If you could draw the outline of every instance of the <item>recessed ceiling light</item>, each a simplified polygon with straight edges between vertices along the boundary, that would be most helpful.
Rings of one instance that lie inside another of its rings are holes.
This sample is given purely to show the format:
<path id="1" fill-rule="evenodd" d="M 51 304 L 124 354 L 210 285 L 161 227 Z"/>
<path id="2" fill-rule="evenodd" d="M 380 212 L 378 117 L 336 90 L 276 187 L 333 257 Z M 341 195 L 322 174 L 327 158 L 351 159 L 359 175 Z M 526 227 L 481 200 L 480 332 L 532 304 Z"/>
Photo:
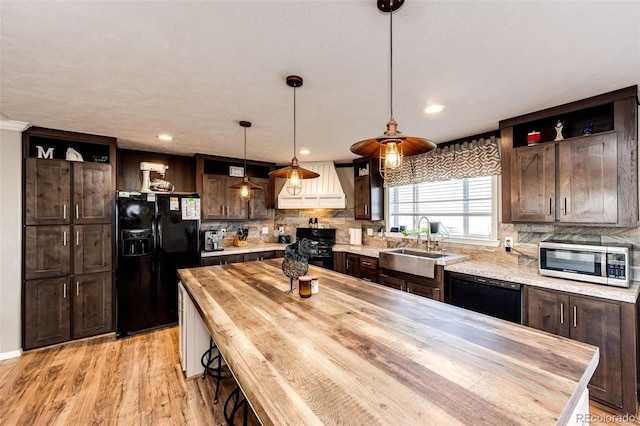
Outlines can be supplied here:
<path id="1" fill-rule="evenodd" d="M 310 154 L 310 150 L 306 149 L 302 149 L 298 152 L 303 155 L 307 155 Z"/>
<path id="2" fill-rule="evenodd" d="M 426 106 L 423 111 L 430 114 L 432 113 L 436 113 L 440 112 L 445 109 L 445 106 L 441 104 L 431 104 L 427 106 Z"/>
<path id="3" fill-rule="evenodd" d="M 160 139 L 166 141 L 172 141 L 173 139 L 173 137 L 167 134 L 161 134 L 157 136 Z"/>

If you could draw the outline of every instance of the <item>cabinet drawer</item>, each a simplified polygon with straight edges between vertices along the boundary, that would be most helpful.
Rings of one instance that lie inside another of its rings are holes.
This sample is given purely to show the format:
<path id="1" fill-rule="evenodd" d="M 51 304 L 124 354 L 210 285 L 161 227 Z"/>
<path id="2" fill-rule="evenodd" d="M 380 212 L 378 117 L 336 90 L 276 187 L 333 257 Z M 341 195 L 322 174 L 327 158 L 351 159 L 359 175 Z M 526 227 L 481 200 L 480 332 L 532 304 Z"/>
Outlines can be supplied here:
<path id="1" fill-rule="evenodd" d="M 382 273 L 380 273 L 379 279 L 379 283 L 388 287 L 389 287 L 404 291 L 406 288 L 406 281 L 402 279 L 394 277 L 389 276 Z"/>
<path id="2" fill-rule="evenodd" d="M 361 270 L 365 269 L 369 269 L 377 271 L 378 267 L 378 259 L 369 257 L 360 257 L 359 261 L 359 265 Z"/>
<path id="3" fill-rule="evenodd" d="M 364 269 L 360 269 L 360 278 L 364 280 L 377 283 L 378 281 L 378 274 L 377 270 Z"/>

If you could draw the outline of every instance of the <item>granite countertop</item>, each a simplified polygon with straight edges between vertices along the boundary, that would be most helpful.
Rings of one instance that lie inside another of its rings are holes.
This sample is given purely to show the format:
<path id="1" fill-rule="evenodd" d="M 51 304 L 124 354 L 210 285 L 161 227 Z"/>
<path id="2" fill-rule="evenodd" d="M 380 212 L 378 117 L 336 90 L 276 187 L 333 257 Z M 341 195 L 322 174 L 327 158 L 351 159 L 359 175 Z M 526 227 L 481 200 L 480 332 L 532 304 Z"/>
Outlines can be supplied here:
<path id="1" fill-rule="evenodd" d="M 550 277 L 540 275 L 537 268 L 526 267 L 514 265 L 514 266 L 483 261 L 472 260 L 445 266 L 445 271 L 462 273 L 518 283 L 543 288 L 596 297 L 623 302 L 635 303 L 640 292 L 640 282 L 632 281 L 629 288 L 623 288 Z"/>
<path id="2" fill-rule="evenodd" d="M 379 248 L 366 246 L 344 245 L 336 245 L 332 248 L 334 252 L 345 252 L 372 257 L 379 258 L 379 253 L 382 251 L 396 250 L 397 249 Z M 444 266 L 466 261 L 472 259 L 471 255 L 455 254 L 447 254 L 444 258 L 435 259 L 435 264 Z M 417 251 L 419 249 L 411 249 Z"/>
<path id="3" fill-rule="evenodd" d="M 201 258 L 207 257 L 211 257 L 228 255 L 233 254 L 240 254 L 264 251 L 273 250 L 285 250 L 288 244 L 280 244 L 275 242 L 273 243 L 247 243 L 247 245 L 240 247 L 235 246 L 231 245 L 225 245 L 224 250 L 220 251 L 201 251 Z"/>

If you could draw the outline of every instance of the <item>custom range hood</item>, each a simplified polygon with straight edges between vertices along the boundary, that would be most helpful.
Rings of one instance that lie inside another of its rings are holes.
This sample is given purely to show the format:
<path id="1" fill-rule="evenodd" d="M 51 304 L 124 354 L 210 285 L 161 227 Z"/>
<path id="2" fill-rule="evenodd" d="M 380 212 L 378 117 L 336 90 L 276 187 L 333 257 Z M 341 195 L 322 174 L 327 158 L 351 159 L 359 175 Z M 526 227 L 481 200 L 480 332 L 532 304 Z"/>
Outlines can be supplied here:
<path id="1" fill-rule="evenodd" d="M 333 162 L 309 162 L 307 163 L 298 163 L 305 169 L 318 173 L 320 176 L 313 179 L 302 179 L 302 191 L 296 195 L 292 195 L 287 192 L 286 187 L 283 187 L 278 196 L 277 209 L 301 209 L 324 208 L 346 208 L 346 198 L 342 188 Z"/>

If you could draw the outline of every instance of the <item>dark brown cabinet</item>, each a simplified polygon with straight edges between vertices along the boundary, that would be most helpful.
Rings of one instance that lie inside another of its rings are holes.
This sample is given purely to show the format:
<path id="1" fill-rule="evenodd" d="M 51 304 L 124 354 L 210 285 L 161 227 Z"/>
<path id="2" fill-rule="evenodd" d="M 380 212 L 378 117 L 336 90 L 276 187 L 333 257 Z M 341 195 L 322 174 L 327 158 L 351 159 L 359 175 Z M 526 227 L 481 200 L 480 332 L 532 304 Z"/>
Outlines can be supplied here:
<path id="1" fill-rule="evenodd" d="M 107 332 L 113 331 L 113 220 L 115 185 L 115 140 L 111 138 L 36 128 L 32 128 L 23 133 L 24 151 L 24 222 L 23 275 L 23 348 L 28 349 Z M 85 161 L 71 162 L 64 160 L 66 151 L 70 148 L 80 153 Z M 38 158 L 42 152 L 47 153 L 45 158 Z"/>
<path id="2" fill-rule="evenodd" d="M 386 269 L 381 269 L 379 274 L 380 278 L 380 284 L 401 290 L 424 297 L 440 301 L 444 301 L 444 267 L 440 265 L 436 265 L 434 271 L 434 278 L 428 278 Z"/>
<path id="3" fill-rule="evenodd" d="M 527 307 L 527 324 L 531 327 L 594 345 L 600 348 L 600 362 L 589 384 L 590 396 L 607 404 L 630 413 L 635 413 L 637 409 L 636 377 L 637 373 L 636 360 L 636 308 L 634 304 L 598 299 L 529 287 L 527 291 L 528 300 Z"/>
<path id="4" fill-rule="evenodd" d="M 71 227 L 66 225 L 56 226 L 29 226 L 25 227 L 24 270 L 24 276 L 26 280 L 64 276 L 71 273 Z"/>
<path id="5" fill-rule="evenodd" d="M 28 349 L 63 342 L 70 339 L 70 310 L 69 295 L 70 287 L 68 277 L 52 278 L 26 281 L 23 289 L 25 309 L 24 314 L 24 348 Z"/>
<path id="6" fill-rule="evenodd" d="M 338 272 L 366 280 L 372 282 L 378 282 L 378 259 L 373 257 L 346 252 L 334 252 L 334 264 L 333 269 Z"/>
<path id="7" fill-rule="evenodd" d="M 201 261 L 201 266 L 206 266 L 225 265 L 233 263 L 237 263 L 270 259 L 284 256 L 284 250 L 264 250 L 264 251 L 244 253 L 240 253 L 225 255 L 203 257 Z"/>
<path id="8" fill-rule="evenodd" d="M 512 155 L 511 176 L 511 184 L 512 188 L 511 201 L 512 221 L 535 222 L 554 222 L 556 201 L 555 192 L 555 144 L 543 144 L 540 145 L 515 149 Z"/>
<path id="9" fill-rule="evenodd" d="M 382 220 L 384 217 L 384 191 L 382 179 L 378 171 L 379 164 L 377 159 L 360 158 L 353 161 L 354 167 L 354 197 L 355 219 L 360 220 Z"/>
<path id="10" fill-rule="evenodd" d="M 564 105 L 501 121 L 502 195 L 502 222 L 574 224 L 593 226 L 637 227 L 639 215 L 638 190 L 638 152 L 637 85 L 627 88 Z M 527 133 L 539 129 L 541 136 L 541 144 L 527 147 Z M 555 126 L 558 121 L 564 121 L 563 140 L 555 141 L 556 133 Z M 582 135 L 585 127 L 592 127 L 592 134 Z"/>
<path id="11" fill-rule="evenodd" d="M 275 215 L 275 210 L 273 206 L 273 196 L 271 183 L 269 178 L 256 178 L 250 178 L 250 183 L 251 182 L 261 187 L 263 189 L 252 191 L 249 203 L 248 219 L 263 220 L 273 219 Z"/>
<path id="12" fill-rule="evenodd" d="M 111 331 L 112 327 L 112 312 L 113 308 L 112 297 L 112 272 L 108 272 L 78 275 L 74 276 L 74 282 L 71 288 L 73 304 L 73 338 L 79 338 L 86 337 L 104 333 Z"/>
<path id="13" fill-rule="evenodd" d="M 359 277 L 364 280 L 377 283 L 378 281 L 378 259 L 376 258 L 365 256 L 360 256 L 358 260 Z"/>
<path id="14" fill-rule="evenodd" d="M 514 149 L 512 153 L 511 176 L 512 193 L 511 198 L 512 221 L 524 222 L 614 223 L 618 220 L 617 165 L 617 138 L 614 132 L 576 138 L 556 143 L 547 143 L 539 145 Z"/>
<path id="15" fill-rule="evenodd" d="M 69 224 L 71 220 L 71 191 L 71 163 L 63 160 L 46 160 L 27 158 L 25 166 L 25 225 L 32 225 Z"/>
<path id="16" fill-rule="evenodd" d="M 359 260 L 360 256 L 355 254 L 349 253 L 345 253 L 345 269 L 344 273 L 359 278 Z"/>
<path id="17" fill-rule="evenodd" d="M 112 270 L 112 252 L 113 248 L 110 224 L 99 224 L 97 225 L 75 225 L 72 237 L 74 246 L 73 250 L 74 254 L 74 274 L 83 274 L 97 272 L 104 272 Z"/>
<path id="18" fill-rule="evenodd" d="M 222 175 L 203 175 L 202 212 L 203 219 L 215 220 L 226 219 L 247 219 L 247 203 L 241 200 L 238 194 L 238 190 L 229 189 L 229 186 L 236 184 L 240 178 L 232 178 Z"/>

